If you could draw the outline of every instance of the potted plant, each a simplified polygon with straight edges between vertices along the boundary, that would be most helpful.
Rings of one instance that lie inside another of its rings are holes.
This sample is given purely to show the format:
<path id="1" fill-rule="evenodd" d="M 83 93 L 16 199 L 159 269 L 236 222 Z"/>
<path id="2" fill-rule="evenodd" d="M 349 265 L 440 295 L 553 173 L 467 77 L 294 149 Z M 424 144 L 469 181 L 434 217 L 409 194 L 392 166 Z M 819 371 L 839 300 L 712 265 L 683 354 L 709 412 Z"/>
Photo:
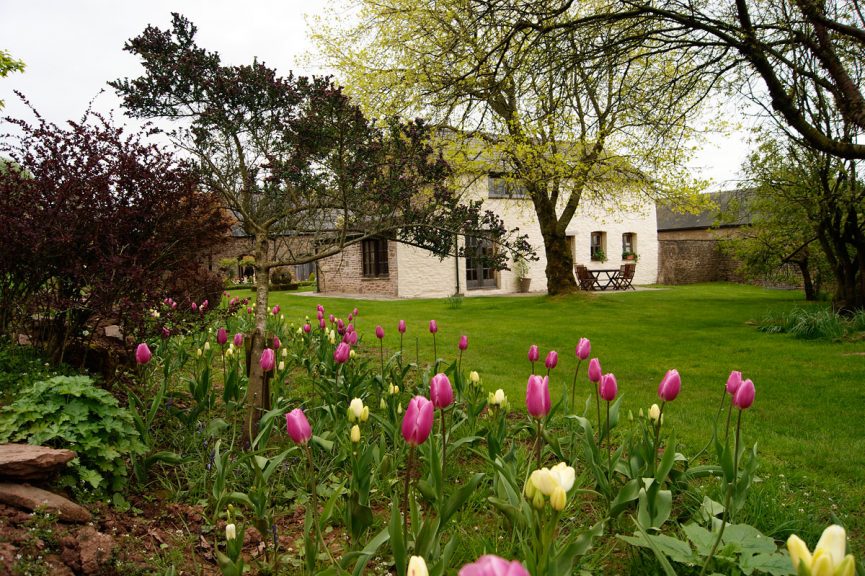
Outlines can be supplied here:
<path id="1" fill-rule="evenodd" d="M 592 251 L 591 260 L 594 261 L 606 262 L 607 258 L 604 249 L 598 248 Z"/>
<path id="2" fill-rule="evenodd" d="M 528 275 L 528 265 L 525 259 L 521 257 L 515 259 L 513 268 L 518 280 L 518 291 L 521 293 L 527 293 L 529 290 L 531 279 Z"/>
<path id="3" fill-rule="evenodd" d="M 622 260 L 635 262 L 637 261 L 639 257 L 636 253 L 629 251 L 623 251 L 622 256 Z"/>

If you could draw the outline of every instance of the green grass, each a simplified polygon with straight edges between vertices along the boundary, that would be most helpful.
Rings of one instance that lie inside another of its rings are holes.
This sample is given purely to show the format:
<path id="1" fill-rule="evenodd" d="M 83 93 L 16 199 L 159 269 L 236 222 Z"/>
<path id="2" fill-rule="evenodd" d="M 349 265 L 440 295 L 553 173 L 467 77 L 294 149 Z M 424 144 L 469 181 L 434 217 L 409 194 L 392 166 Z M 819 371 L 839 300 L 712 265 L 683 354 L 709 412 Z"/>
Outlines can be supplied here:
<path id="1" fill-rule="evenodd" d="M 657 385 L 667 369 L 676 367 L 682 375 L 682 393 L 665 411 L 665 424 L 674 426 L 685 454 L 696 453 L 709 438 L 713 417 L 729 371 L 736 369 L 755 382 L 757 393 L 755 404 L 745 415 L 744 433 L 748 442 L 757 441 L 765 480 L 800 488 L 772 514 L 791 506 L 791 515 L 805 515 L 820 529 L 836 514 L 850 528 L 854 549 L 861 557 L 865 522 L 865 484 L 862 477 L 865 466 L 865 347 L 861 341 L 835 342 L 798 340 L 787 334 L 763 334 L 755 328 L 760 319 L 806 305 L 798 293 L 743 286 L 714 284 L 592 296 L 465 298 L 458 308 L 446 300 L 361 301 L 305 296 L 284 292 L 271 294 L 271 305 L 279 303 L 287 320 L 301 323 L 306 314 L 315 320 L 315 304 L 323 303 L 327 312 L 345 317 L 356 305 L 361 311 L 356 325 L 363 338 L 360 349 L 378 348 L 373 332 L 376 323 L 386 328 L 385 345 L 392 350 L 399 349 L 398 319 L 405 319 L 409 327 L 404 339 L 406 354 L 413 360 L 417 343 L 422 364 L 432 359 L 432 339 L 426 326 L 431 318 L 438 320 L 438 355 L 448 361 L 456 357 L 459 335 L 469 335 L 469 348 L 463 358 L 464 370 L 478 370 L 488 391 L 503 388 L 517 411 L 523 409 L 526 380 L 531 370 L 526 355 L 530 343 L 541 347 L 541 370 L 547 350 L 558 350 L 560 361 L 550 380 L 554 401 L 572 380 L 576 363 L 573 348 L 581 336 L 592 339 L 592 355 L 600 358 L 604 371 L 615 373 L 623 399 L 623 409 L 637 411 L 656 401 Z M 577 385 L 585 397 L 590 393 L 583 363 Z"/>

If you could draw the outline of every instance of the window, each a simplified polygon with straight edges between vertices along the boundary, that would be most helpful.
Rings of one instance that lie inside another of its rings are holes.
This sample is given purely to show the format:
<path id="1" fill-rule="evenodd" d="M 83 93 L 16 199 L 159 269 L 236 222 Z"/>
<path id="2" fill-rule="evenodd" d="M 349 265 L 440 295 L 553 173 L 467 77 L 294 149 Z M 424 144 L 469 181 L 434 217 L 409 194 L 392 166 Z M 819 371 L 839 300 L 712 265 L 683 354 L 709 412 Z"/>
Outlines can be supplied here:
<path id="1" fill-rule="evenodd" d="M 488 178 L 489 198 L 527 198 L 528 194 L 524 185 L 505 173 L 499 172 L 490 172 Z"/>
<path id="2" fill-rule="evenodd" d="M 595 231 L 591 233 L 591 238 L 590 253 L 592 261 L 600 261 L 602 262 L 607 260 L 606 251 L 606 233 L 602 231 Z"/>
<path id="3" fill-rule="evenodd" d="M 495 270 L 491 267 L 491 259 L 494 254 L 494 246 L 489 240 L 473 237 L 467 237 L 465 250 L 466 262 L 466 285 L 467 289 L 489 288 L 495 288 L 497 285 Z"/>
<path id="4" fill-rule="evenodd" d="M 361 244 L 362 252 L 363 277 L 383 277 L 388 276 L 389 272 L 388 255 L 388 246 L 387 239 L 381 238 L 364 239 Z"/>
<path id="5" fill-rule="evenodd" d="M 622 234 L 622 258 L 624 259 L 633 258 L 636 254 L 636 233 L 627 232 Z"/>

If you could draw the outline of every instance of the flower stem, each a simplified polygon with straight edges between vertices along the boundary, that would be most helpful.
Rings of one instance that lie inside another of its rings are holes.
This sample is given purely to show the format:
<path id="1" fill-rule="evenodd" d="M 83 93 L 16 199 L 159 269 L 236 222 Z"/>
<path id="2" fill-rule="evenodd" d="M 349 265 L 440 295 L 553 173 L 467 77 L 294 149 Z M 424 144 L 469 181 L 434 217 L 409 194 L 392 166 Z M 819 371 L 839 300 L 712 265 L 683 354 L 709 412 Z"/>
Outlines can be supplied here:
<path id="1" fill-rule="evenodd" d="M 655 431 L 653 447 L 652 464 L 652 475 L 654 475 L 656 470 L 657 464 L 660 435 L 662 423 L 662 417 L 665 405 L 665 401 L 662 401 L 659 413 L 658 420 L 655 424 Z"/>
<path id="2" fill-rule="evenodd" d="M 612 447 L 610 433 L 610 403 L 608 400 L 606 403 L 607 412 L 606 417 L 606 434 L 608 457 L 608 485 L 612 486 L 612 480 L 613 472 L 611 462 L 611 453 Z"/>
<path id="3" fill-rule="evenodd" d="M 717 550 L 721 542 L 726 525 L 731 503 L 731 499 L 737 483 L 738 477 L 738 457 L 741 426 L 741 419 L 742 411 L 740 410 L 738 415 L 735 441 L 734 464 L 734 471 L 732 480 L 728 486 L 725 499 L 724 512 L 722 518 L 722 524 L 717 537 L 699 575 L 704 576 L 709 564 Z"/>
<path id="4" fill-rule="evenodd" d="M 410 445 L 406 466 L 402 508 L 404 522 L 403 533 L 403 539 L 406 543 L 408 539 L 408 502 L 410 483 L 415 446 Z"/>
<path id="5" fill-rule="evenodd" d="M 445 421 L 447 413 L 445 409 L 441 409 L 441 416 L 442 414 L 441 423 L 442 449 L 442 454 L 441 483 L 439 487 L 439 495 L 440 501 L 443 500 L 443 495 L 445 482 L 446 464 L 446 447 L 447 443 L 446 438 L 446 425 Z"/>
<path id="6" fill-rule="evenodd" d="M 541 468 L 542 439 L 542 422 L 539 417 L 537 420 L 537 426 L 536 449 L 536 459 L 537 469 Z"/>
<path id="7" fill-rule="evenodd" d="M 574 415 L 575 405 L 575 392 L 576 382 L 578 375 L 579 370 L 582 360 L 580 359 L 575 370 L 574 376 L 571 389 L 570 406 L 570 413 Z"/>

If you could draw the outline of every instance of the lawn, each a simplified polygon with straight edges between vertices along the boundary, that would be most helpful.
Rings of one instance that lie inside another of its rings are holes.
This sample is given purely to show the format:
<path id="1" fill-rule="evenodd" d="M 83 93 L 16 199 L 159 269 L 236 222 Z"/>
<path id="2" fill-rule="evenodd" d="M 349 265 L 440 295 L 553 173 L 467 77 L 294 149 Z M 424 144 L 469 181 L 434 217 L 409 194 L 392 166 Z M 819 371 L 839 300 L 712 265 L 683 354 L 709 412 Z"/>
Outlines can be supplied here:
<path id="1" fill-rule="evenodd" d="M 783 334 L 760 333 L 755 326 L 766 315 L 805 305 L 799 293 L 733 285 L 701 285 L 636 292 L 552 298 L 546 296 L 465 298 L 458 307 L 448 299 L 384 301 L 311 297 L 282 292 L 271 295 L 271 304 L 279 304 L 287 320 L 301 322 L 306 314 L 314 318 L 316 304 L 323 303 L 328 311 L 344 317 L 354 306 L 361 310 L 356 325 L 363 338 L 361 349 L 378 346 L 372 331 L 377 323 L 385 327 L 385 347 L 399 349 L 398 319 L 405 319 L 408 326 L 404 342 L 407 355 L 414 360 L 416 345 L 422 363 L 432 360 L 432 338 L 427 328 L 430 318 L 438 321 L 438 355 L 449 361 L 455 357 L 460 334 L 469 335 L 469 347 L 463 358 L 464 369 L 478 370 L 488 391 L 503 388 L 518 412 L 523 410 L 526 381 L 531 370 L 526 355 L 530 343 L 541 348 L 541 367 L 547 350 L 558 350 L 560 359 L 550 381 L 554 400 L 572 380 L 576 363 L 574 347 L 581 336 L 592 340 L 592 355 L 600 358 L 604 371 L 616 374 L 625 412 L 645 409 L 656 400 L 657 384 L 669 367 L 679 369 L 683 383 L 682 393 L 665 412 L 665 425 L 675 426 L 682 453 L 695 454 L 707 440 L 726 378 L 731 370 L 740 370 L 757 385 L 756 401 L 745 417 L 745 440 L 758 442 L 763 483 L 755 492 L 773 500 L 766 513 L 783 519 L 785 507 L 790 507 L 790 515 L 822 527 L 835 515 L 850 528 L 852 549 L 861 559 L 865 532 L 865 484 L 861 481 L 865 463 L 865 387 L 865 347 L 861 341 L 840 343 L 798 340 Z M 583 366 L 578 384 L 586 397 L 590 393 Z"/>

